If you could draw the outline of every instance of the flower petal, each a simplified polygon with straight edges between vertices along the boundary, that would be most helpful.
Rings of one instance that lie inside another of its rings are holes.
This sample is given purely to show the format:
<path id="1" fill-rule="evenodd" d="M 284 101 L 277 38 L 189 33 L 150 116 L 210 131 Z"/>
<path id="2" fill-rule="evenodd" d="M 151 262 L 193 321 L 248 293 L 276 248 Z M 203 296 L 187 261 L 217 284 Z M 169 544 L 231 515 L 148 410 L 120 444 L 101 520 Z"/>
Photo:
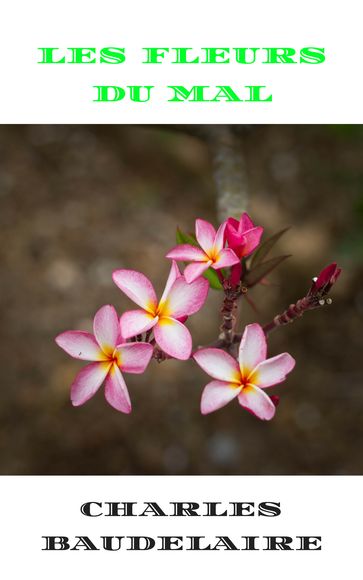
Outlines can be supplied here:
<path id="1" fill-rule="evenodd" d="M 284 353 L 271 358 L 270 358 L 259 363 L 252 373 L 251 377 L 249 377 L 249 381 L 261 388 L 265 388 L 282 382 L 286 379 L 287 374 L 292 371 L 295 365 L 295 360 L 289 353 Z"/>
<path id="2" fill-rule="evenodd" d="M 170 258 L 179 261 L 207 261 L 208 257 L 202 249 L 196 247 L 189 244 L 182 244 L 175 247 L 167 253 L 166 258 Z"/>
<path id="3" fill-rule="evenodd" d="M 208 295 L 209 283 L 206 279 L 200 277 L 191 283 L 187 283 L 184 277 L 179 277 L 174 283 L 167 299 L 163 306 L 162 315 L 178 319 L 184 316 L 189 316 L 197 312 L 204 304 Z"/>
<path id="4" fill-rule="evenodd" d="M 211 253 L 213 249 L 216 236 L 216 231 L 212 224 L 206 221 L 201 219 L 197 219 L 195 224 L 196 238 L 198 242 L 201 247 L 207 254 Z"/>
<path id="5" fill-rule="evenodd" d="M 337 265 L 336 263 L 332 263 L 324 268 L 320 273 L 315 283 L 316 288 L 319 289 L 330 281 L 331 278 L 335 273 L 337 269 Z"/>
<path id="6" fill-rule="evenodd" d="M 330 288 L 337 280 L 341 272 L 341 268 L 338 268 L 337 264 L 334 262 L 323 269 L 320 273 L 316 281 L 314 286 L 316 290 L 321 290 L 324 286 L 328 286 L 328 291 Z"/>
<path id="7" fill-rule="evenodd" d="M 226 221 L 220 225 L 217 231 L 215 238 L 213 247 L 215 253 L 220 253 L 224 246 L 225 242 L 225 232 L 227 224 L 227 221 Z"/>
<path id="8" fill-rule="evenodd" d="M 157 300 L 154 288 L 148 278 L 143 273 L 131 270 L 121 269 L 113 272 L 112 278 L 116 285 L 134 302 L 149 312 L 154 312 L 157 306 Z"/>
<path id="9" fill-rule="evenodd" d="M 247 256 L 255 250 L 259 244 L 263 233 L 263 227 L 258 226 L 244 232 L 244 242 L 243 246 L 240 250 L 239 257 L 243 257 Z"/>
<path id="10" fill-rule="evenodd" d="M 126 384 L 120 371 L 116 364 L 113 364 L 111 369 L 107 377 L 105 387 L 105 397 L 108 403 L 117 410 L 127 414 L 129 414 L 132 410 L 130 398 Z"/>
<path id="11" fill-rule="evenodd" d="M 226 231 L 226 237 L 229 247 L 233 249 L 240 247 L 244 242 L 244 236 L 238 232 L 237 228 L 236 230 L 228 221 Z"/>
<path id="12" fill-rule="evenodd" d="M 74 406 L 78 406 L 82 405 L 92 397 L 97 391 L 105 379 L 111 367 L 111 363 L 107 362 L 95 362 L 84 367 L 77 375 L 71 387 L 71 401 Z"/>
<path id="13" fill-rule="evenodd" d="M 184 271 L 184 276 L 187 283 L 189 284 L 196 280 L 197 278 L 201 277 L 204 272 L 212 265 L 212 261 L 210 259 L 209 261 L 199 262 L 195 262 L 187 265 Z"/>
<path id="14" fill-rule="evenodd" d="M 267 345 L 265 335 L 262 328 L 259 324 L 255 323 L 246 326 L 242 338 L 239 349 L 239 361 L 242 377 L 247 378 L 253 369 L 261 362 L 266 359 L 267 353 Z"/>
<path id="15" fill-rule="evenodd" d="M 280 401 L 280 397 L 277 395 L 271 395 L 270 398 L 276 408 L 279 405 Z"/>
<path id="16" fill-rule="evenodd" d="M 249 216 L 245 211 L 241 216 L 239 224 L 239 233 L 245 233 L 246 231 L 251 229 L 255 227 L 253 222 Z"/>
<path id="17" fill-rule="evenodd" d="M 155 339 L 157 343 L 164 352 L 170 356 L 182 360 L 186 360 L 190 358 L 192 346 L 192 339 L 189 331 L 183 324 L 178 321 L 168 317 L 163 317 L 159 319 L 158 323 L 155 327 L 154 332 Z"/>
<path id="18" fill-rule="evenodd" d="M 214 380 L 207 384 L 203 391 L 201 401 L 201 413 L 204 415 L 215 411 L 223 407 L 239 395 L 242 387 L 237 386 L 224 381 Z"/>
<path id="19" fill-rule="evenodd" d="M 252 385 L 248 385 L 242 389 L 238 397 L 239 402 L 241 406 L 247 409 L 262 420 L 269 420 L 273 418 L 276 408 L 269 396 L 256 386 Z"/>
<path id="20" fill-rule="evenodd" d="M 176 318 L 179 322 L 184 323 L 187 321 L 188 317 L 189 316 L 182 316 L 177 318 Z"/>
<path id="21" fill-rule="evenodd" d="M 91 361 L 98 361 L 107 360 L 106 356 L 100 348 L 94 336 L 88 332 L 78 331 L 67 331 L 58 335 L 55 339 L 56 344 L 68 354 L 74 358 Z"/>
<path id="22" fill-rule="evenodd" d="M 147 331 L 152 328 L 157 324 L 158 320 L 157 316 L 155 317 L 144 310 L 131 310 L 133 311 L 128 311 L 123 314 L 120 319 L 120 325 L 121 333 L 124 339 L 130 338 Z"/>
<path id="23" fill-rule="evenodd" d="M 204 348 L 196 351 L 193 355 L 194 359 L 203 370 L 213 378 L 231 383 L 240 384 L 241 374 L 237 362 L 232 356 L 220 349 L 216 348 Z"/>
<path id="24" fill-rule="evenodd" d="M 93 327 L 95 336 L 99 345 L 106 354 L 112 354 L 116 346 L 119 334 L 119 319 L 115 309 L 112 305 L 105 305 L 98 310 L 94 318 Z"/>
<path id="25" fill-rule="evenodd" d="M 231 266 L 236 264 L 240 262 L 240 259 L 236 255 L 234 251 L 230 248 L 225 248 L 220 251 L 215 262 L 211 265 L 215 270 Z"/>
<path id="26" fill-rule="evenodd" d="M 253 222 L 249 217 L 247 213 L 243 213 L 239 222 L 230 217 L 227 221 L 226 237 L 229 245 L 236 253 L 240 258 L 249 255 L 259 244 L 263 232 L 263 228 L 254 226 Z"/>
<path id="27" fill-rule="evenodd" d="M 170 290 L 174 283 L 178 278 L 182 276 L 176 261 L 173 260 L 172 263 L 170 271 L 166 284 L 164 291 L 161 298 L 159 302 L 159 308 L 166 300 L 169 294 Z"/>
<path id="28" fill-rule="evenodd" d="M 117 350 L 120 356 L 120 366 L 122 371 L 135 374 L 140 374 L 144 372 L 149 363 L 153 353 L 153 349 L 152 345 L 144 342 L 140 342 L 136 343 L 129 343 L 117 346 Z"/>
<path id="29" fill-rule="evenodd" d="M 238 231 L 239 225 L 240 225 L 240 221 L 232 217 L 229 217 L 227 220 L 227 229 L 228 231 L 230 225 L 232 229 Z"/>

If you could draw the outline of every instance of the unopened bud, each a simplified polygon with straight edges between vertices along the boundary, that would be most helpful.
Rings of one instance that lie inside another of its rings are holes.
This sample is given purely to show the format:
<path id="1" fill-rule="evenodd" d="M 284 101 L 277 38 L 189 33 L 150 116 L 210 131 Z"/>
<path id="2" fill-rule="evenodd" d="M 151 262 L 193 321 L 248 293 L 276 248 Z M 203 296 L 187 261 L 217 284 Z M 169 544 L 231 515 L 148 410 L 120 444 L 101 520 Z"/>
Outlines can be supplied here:
<path id="1" fill-rule="evenodd" d="M 320 306 L 324 306 L 325 305 L 325 301 L 326 300 L 323 299 L 319 300 L 319 304 Z"/>
<path id="2" fill-rule="evenodd" d="M 333 301 L 330 297 L 326 299 L 326 303 L 329 305 L 331 305 Z"/>

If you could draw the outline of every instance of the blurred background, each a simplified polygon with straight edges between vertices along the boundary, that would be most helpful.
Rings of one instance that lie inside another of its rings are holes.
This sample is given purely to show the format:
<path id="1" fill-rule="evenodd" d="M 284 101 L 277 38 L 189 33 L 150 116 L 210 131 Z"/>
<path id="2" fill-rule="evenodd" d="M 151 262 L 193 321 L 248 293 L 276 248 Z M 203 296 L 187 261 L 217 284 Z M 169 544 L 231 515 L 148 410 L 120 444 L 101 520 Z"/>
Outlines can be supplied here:
<path id="1" fill-rule="evenodd" d="M 311 278 L 330 262 L 336 260 L 345 270 L 332 292 L 333 304 L 306 314 L 303 319 L 270 334 L 269 356 L 288 350 L 298 363 L 286 382 L 269 391 L 282 397 L 276 416 L 272 422 L 261 422 L 234 403 L 205 418 L 199 414 L 200 395 L 209 378 L 192 362 L 152 362 L 144 376 L 125 375 L 134 407 L 130 417 L 117 412 L 105 402 L 102 388 L 86 405 L 74 409 L 69 402 L 69 386 L 83 363 L 67 356 L 54 342 L 54 336 L 66 329 L 91 330 L 94 312 L 104 303 L 112 303 L 120 311 L 135 307 L 111 282 L 112 269 L 125 267 L 143 271 L 161 292 L 171 264 L 162 257 L 175 243 L 176 226 L 192 232 L 196 216 L 217 224 L 216 191 L 208 148 L 203 141 L 183 133 L 183 128 L 124 126 L 0 126 L 0 219 L 1 305 L 0 346 L 1 372 L 0 405 L 0 474 L 363 474 L 363 126 L 278 125 L 237 127 L 249 179 L 249 213 L 257 225 L 264 225 L 267 236 L 286 226 L 293 226 L 279 243 L 275 253 L 292 253 L 292 257 L 270 276 L 271 285 L 254 288 L 250 294 L 260 309 L 256 315 L 245 302 L 242 322 L 267 322 L 307 291 Z M 220 293 L 211 290 L 206 308 L 188 321 L 196 345 L 209 343 L 218 337 Z"/>

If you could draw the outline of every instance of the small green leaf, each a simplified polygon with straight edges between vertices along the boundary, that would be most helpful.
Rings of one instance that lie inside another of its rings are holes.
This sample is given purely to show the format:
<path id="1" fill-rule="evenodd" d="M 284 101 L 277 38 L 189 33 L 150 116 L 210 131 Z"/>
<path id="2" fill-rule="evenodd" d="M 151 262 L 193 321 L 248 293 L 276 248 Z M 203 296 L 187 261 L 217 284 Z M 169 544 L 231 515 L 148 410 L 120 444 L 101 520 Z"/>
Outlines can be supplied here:
<path id="1" fill-rule="evenodd" d="M 177 244 L 189 244 L 194 246 L 198 245 L 194 237 L 183 232 L 182 231 L 179 227 L 177 227 L 176 234 L 176 238 Z"/>
<path id="2" fill-rule="evenodd" d="M 211 288 L 215 290 L 222 290 L 223 288 L 221 283 L 216 272 L 216 271 L 211 268 L 209 268 L 203 275 L 209 282 Z"/>
<path id="3" fill-rule="evenodd" d="M 176 241 L 178 245 L 183 244 L 183 234 L 179 227 L 177 227 L 176 232 Z"/>
<path id="4" fill-rule="evenodd" d="M 283 256 L 276 257 L 264 262 L 260 263 L 254 268 L 248 272 L 244 279 L 244 283 L 245 283 L 247 287 L 251 287 L 255 285 L 259 282 L 268 274 L 274 269 L 283 261 L 291 255 L 281 255 Z"/>
<path id="5" fill-rule="evenodd" d="M 253 254 L 251 262 L 251 268 L 260 264 L 263 260 L 270 252 L 279 239 L 283 236 L 282 235 L 290 229 L 290 227 L 287 227 L 282 230 L 276 233 L 269 238 L 263 241 L 254 254 Z"/>

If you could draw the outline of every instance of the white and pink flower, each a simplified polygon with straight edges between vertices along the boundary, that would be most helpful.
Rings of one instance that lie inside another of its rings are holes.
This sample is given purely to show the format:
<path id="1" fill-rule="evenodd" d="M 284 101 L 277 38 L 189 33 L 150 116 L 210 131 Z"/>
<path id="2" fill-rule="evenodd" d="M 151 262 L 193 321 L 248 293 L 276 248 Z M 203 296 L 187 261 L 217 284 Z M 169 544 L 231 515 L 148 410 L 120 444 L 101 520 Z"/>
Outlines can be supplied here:
<path id="1" fill-rule="evenodd" d="M 210 267 L 216 270 L 232 266 L 239 263 L 239 259 L 231 248 L 225 248 L 225 230 L 228 222 L 224 222 L 219 228 L 217 232 L 211 223 L 201 219 L 197 219 L 195 228 L 197 241 L 201 247 L 197 247 L 189 244 L 182 244 L 175 247 L 165 256 L 173 260 L 191 262 L 185 267 L 184 274 L 187 283 L 191 283 L 203 274 Z"/>
<path id="2" fill-rule="evenodd" d="M 212 348 L 203 348 L 194 353 L 193 357 L 201 368 L 214 379 L 204 388 L 201 401 L 201 414 L 208 414 L 221 408 L 237 397 L 240 405 L 248 410 L 262 420 L 271 420 L 275 413 L 275 406 L 272 399 L 263 391 L 267 388 L 284 381 L 287 375 L 295 367 L 295 360 L 287 352 L 266 360 L 267 346 L 265 335 L 261 326 L 257 323 L 246 326 L 240 345 L 238 361 L 228 354 L 220 349 Z"/>
<path id="3" fill-rule="evenodd" d="M 152 284 L 144 274 L 136 271 L 123 269 L 117 270 L 113 273 L 113 279 L 116 285 L 134 302 L 142 308 L 125 312 L 120 318 L 121 333 L 125 338 L 134 337 L 152 329 L 156 343 L 167 355 L 184 361 L 190 357 L 192 348 L 192 339 L 189 331 L 183 323 L 187 317 L 199 311 L 206 301 L 209 287 L 208 281 L 200 277 L 189 285 L 180 273 L 177 264 L 173 261 L 171 269 L 164 292 L 159 302 Z"/>
<path id="4" fill-rule="evenodd" d="M 140 342 L 134 343 L 126 343 L 120 332 L 119 319 L 114 307 L 110 305 L 105 305 L 98 310 L 94 318 L 94 335 L 90 333 L 81 331 L 67 331 L 58 335 L 55 340 L 58 345 L 73 358 L 92 362 L 79 372 L 71 386 L 71 401 L 74 406 L 81 406 L 94 395 L 105 380 L 105 398 L 112 407 L 124 413 L 130 413 L 132 408 L 129 393 L 121 372 L 138 374 L 143 373 L 148 365 L 153 353 L 153 347 L 149 344 Z"/>

